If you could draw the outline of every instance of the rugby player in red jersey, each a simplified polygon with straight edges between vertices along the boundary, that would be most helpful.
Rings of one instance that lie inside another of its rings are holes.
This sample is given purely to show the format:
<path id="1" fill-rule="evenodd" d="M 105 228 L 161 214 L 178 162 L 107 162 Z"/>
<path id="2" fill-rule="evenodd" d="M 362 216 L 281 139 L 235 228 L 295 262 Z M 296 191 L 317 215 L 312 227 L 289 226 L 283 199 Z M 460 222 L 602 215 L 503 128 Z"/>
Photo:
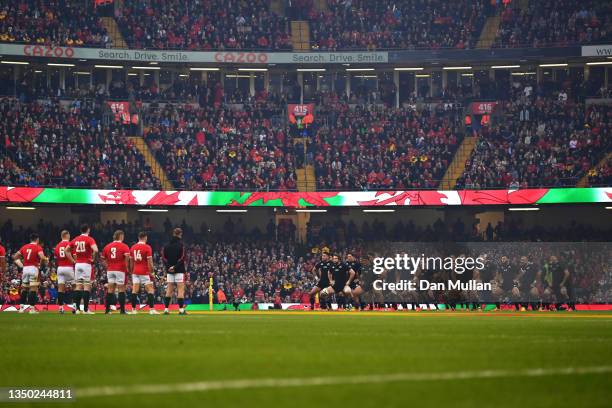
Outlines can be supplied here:
<path id="1" fill-rule="evenodd" d="M 130 250 L 130 262 L 132 277 L 132 292 L 131 296 L 132 310 L 132 314 L 137 314 L 136 306 L 138 301 L 138 296 L 141 284 L 144 285 L 147 293 L 147 303 L 150 309 L 149 314 L 159 314 L 154 308 L 154 289 L 153 282 L 151 278 L 154 271 L 152 248 L 147 243 L 147 232 L 139 232 L 139 242 L 133 245 Z"/>
<path id="2" fill-rule="evenodd" d="M 91 286 L 91 282 L 93 278 L 93 263 L 98 252 L 98 248 L 96 242 L 90 235 L 90 227 L 86 224 L 81 225 L 81 234 L 72 240 L 70 244 L 71 253 L 75 260 L 75 274 L 76 282 L 74 294 L 74 300 L 76 307 L 73 313 L 79 313 L 81 300 L 83 300 L 83 314 L 95 314 L 89 310 L 89 302 Z"/>
<path id="3" fill-rule="evenodd" d="M 111 304 L 116 304 L 115 297 L 115 288 L 119 293 L 120 314 L 126 314 L 125 310 L 126 296 L 125 291 L 126 277 L 129 265 L 130 249 L 123 241 L 125 236 L 123 230 L 116 230 L 113 235 L 113 242 L 106 245 L 102 252 L 102 259 L 106 265 L 108 282 L 106 298 L 106 314 L 111 314 Z"/>
<path id="4" fill-rule="evenodd" d="M 7 271 L 6 252 L 5 248 L 0 244 L 0 283 L 1 283 Z"/>
<path id="5" fill-rule="evenodd" d="M 13 255 L 14 263 L 20 268 L 22 268 L 22 281 L 21 306 L 19 312 L 22 313 L 27 309 L 27 304 L 31 305 L 30 313 L 37 314 L 35 306 L 37 301 L 37 293 L 39 282 L 40 266 L 47 263 L 48 259 L 44 254 L 43 248 L 39 244 L 39 235 L 33 232 L 30 236 L 30 243 L 22 246 L 20 250 Z"/>
<path id="6" fill-rule="evenodd" d="M 61 241 L 55 246 L 54 253 L 57 265 L 57 275 L 58 291 L 57 302 L 59 306 L 59 313 L 64 314 L 65 288 L 66 283 L 71 283 L 75 280 L 74 269 L 74 265 L 75 261 L 71 254 L 70 245 L 70 233 L 66 230 L 61 231 Z"/>

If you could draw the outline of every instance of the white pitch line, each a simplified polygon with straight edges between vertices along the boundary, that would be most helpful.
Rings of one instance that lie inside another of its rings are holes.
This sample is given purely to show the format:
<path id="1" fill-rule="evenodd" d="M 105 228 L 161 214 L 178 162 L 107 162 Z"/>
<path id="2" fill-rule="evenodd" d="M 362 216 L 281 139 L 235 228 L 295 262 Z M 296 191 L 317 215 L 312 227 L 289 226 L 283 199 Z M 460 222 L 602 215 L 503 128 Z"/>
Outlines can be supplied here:
<path id="1" fill-rule="evenodd" d="M 537 368 L 517 370 L 491 370 L 447 372 L 411 373 L 379 374 L 338 377 L 279 378 L 214 381 L 168 384 L 149 384 L 118 386 L 108 386 L 77 389 L 75 395 L 78 398 L 140 394 L 161 394 L 185 392 L 200 392 L 214 390 L 259 388 L 320 386 L 344 384 L 368 384 L 392 382 L 406 382 L 477 379 L 516 377 L 532 377 L 612 373 L 612 366 L 593 366 L 585 367 Z"/>

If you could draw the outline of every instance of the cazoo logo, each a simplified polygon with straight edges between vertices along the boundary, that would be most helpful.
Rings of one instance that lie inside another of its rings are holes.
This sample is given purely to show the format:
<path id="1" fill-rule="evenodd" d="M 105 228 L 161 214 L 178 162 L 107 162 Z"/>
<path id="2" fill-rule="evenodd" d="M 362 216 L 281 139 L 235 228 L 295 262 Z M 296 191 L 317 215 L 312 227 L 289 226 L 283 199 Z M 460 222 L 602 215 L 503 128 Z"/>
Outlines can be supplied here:
<path id="1" fill-rule="evenodd" d="M 217 52 L 214 56 L 215 62 L 222 62 L 255 63 L 267 63 L 268 59 L 268 53 L 238 52 Z"/>
<path id="2" fill-rule="evenodd" d="M 74 49 L 71 47 L 61 47 L 33 45 L 25 45 L 23 51 L 24 55 L 29 56 L 58 57 L 57 58 L 65 57 L 63 58 L 72 58 L 74 55 Z"/>

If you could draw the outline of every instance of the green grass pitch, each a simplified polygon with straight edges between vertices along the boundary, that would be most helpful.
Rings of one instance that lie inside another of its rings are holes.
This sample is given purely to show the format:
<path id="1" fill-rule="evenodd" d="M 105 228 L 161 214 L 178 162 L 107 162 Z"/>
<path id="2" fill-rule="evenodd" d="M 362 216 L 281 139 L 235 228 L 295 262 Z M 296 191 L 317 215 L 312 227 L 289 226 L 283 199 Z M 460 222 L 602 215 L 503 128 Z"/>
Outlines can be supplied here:
<path id="1" fill-rule="evenodd" d="M 589 312 L 565 313 L 507 313 L 425 312 L 359 313 L 337 312 L 320 313 L 298 312 L 216 312 L 183 316 L 62 315 L 47 313 L 33 316 L 4 313 L 0 315 L 0 387 L 34 387 L 69 386 L 76 390 L 76 401 L 68 404 L 28 403 L 4 404 L 0 406 L 141 407 L 159 406 L 268 407 L 455 407 L 609 407 L 612 400 L 612 314 Z"/>

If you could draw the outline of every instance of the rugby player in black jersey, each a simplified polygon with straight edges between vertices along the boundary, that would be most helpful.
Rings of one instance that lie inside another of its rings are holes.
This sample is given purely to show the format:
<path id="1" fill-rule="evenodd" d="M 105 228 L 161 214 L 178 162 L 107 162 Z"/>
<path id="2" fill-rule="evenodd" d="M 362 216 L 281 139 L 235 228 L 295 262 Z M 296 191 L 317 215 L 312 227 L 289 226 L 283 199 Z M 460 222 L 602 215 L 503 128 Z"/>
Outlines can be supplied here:
<path id="1" fill-rule="evenodd" d="M 550 259 L 549 265 L 552 276 L 552 288 L 555 298 L 556 303 L 555 306 L 556 310 L 562 310 L 562 304 L 567 302 L 568 310 L 575 310 L 575 305 L 573 301 L 573 289 L 571 275 L 569 268 L 564 262 L 559 261 L 558 257 L 553 255 Z"/>
<path id="2" fill-rule="evenodd" d="M 351 298 L 352 292 L 350 287 L 355 277 L 355 271 L 347 264 L 340 261 L 339 255 L 335 254 L 332 257 L 332 262 L 328 273 L 330 282 L 329 286 L 321 291 L 321 294 L 326 297 L 335 294 L 341 295 L 341 296 L 345 305 L 347 299 Z"/>
<path id="3" fill-rule="evenodd" d="M 539 310 L 540 296 L 538 285 L 540 274 L 535 265 L 531 262 L 527 256 L 521 256 L 519 263 L 519 285 L 518 289 L 520 298 L 528 300 L 521 302 L 522 310 L 527 310 L 531 306 L 532 311 Z"/>
<path id="4" fill-rule="evenodd" d="M 353 306 L 358 309 L 363 309 L 364 305 L 360 304 L 360 296 L 363 292 L 362 284 L 361 279 L 362 265 L 353 254 L 349 251 L 346 258 L 347 259 L 346 264 L 353 270 L 355 274 L 354 278 L 349 286 L 350 286 L 352 298 Z"/>
<path id="5" fill-rule="evenodd" d="M 331 262 L 329 258 L 329 254 L 326 252 L 321 253 L 321 261 L 315 265 L 315 272 L 318 277 L 318 281 L 315 287 L 312 288 L 310 292 L 310 300 L 311 310 L 314 310 L 315 304 L 315 295 L 319 293 L 330 285 L 328 272 L 331 265 Z M 327 300 L 320 299 L 319 301 L 321 309 L 327 308 Z"/>

